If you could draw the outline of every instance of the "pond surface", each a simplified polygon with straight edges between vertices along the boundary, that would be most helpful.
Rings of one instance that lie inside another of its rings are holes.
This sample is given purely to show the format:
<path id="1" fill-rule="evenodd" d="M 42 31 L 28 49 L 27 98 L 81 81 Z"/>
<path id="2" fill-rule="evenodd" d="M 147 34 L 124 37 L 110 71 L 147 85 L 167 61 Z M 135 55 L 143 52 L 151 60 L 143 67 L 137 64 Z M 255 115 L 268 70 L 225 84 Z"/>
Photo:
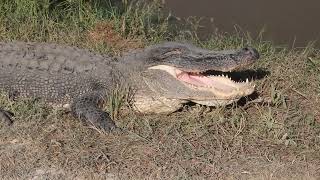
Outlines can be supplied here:
<path id="1" fill-rule="evenodd" d="M 302 47 L 311 41 L 318 41 L 316 45 L 320 49 L 320 0 L 246 0 L 166 0 L 166 6 L 175 17 L 185 18 L 191 16 L 205 17 L 206 20 L 203 21 L 204 29 L 202 29 L 202 35 L 209 34 L 212 30 L 217 29 L 221 32 L 234 32 L 236 24 L 243 30 L 250 32 L 254 37 L 264 28 L 265 32 L 263 35 L 264 40 L 270 40 L 279 45 Z"/>

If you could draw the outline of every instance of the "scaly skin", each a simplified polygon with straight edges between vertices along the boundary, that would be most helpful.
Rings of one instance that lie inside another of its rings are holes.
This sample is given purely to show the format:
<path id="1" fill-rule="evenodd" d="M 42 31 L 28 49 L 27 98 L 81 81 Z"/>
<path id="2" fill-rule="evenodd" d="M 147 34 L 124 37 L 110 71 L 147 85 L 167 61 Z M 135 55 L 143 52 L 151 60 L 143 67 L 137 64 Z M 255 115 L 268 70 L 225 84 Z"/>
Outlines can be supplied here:
<path id="1" fill-rule="evenodd" d="M 188 97 L 197 98 L 199 95 L 200 101 L 207 97 L 201 95 L 207 93 L 209 98 L 210 93 L 205 91 L 200 93 L 195 90 L 190 90 L 184 86 L 179 82 L 167 74 L 161 75 L 165 72 L 158 70 L 153 70 L 150 68 L 160 65 L 164 65 L 173 66 L 182 70 L 190 72 L 202 72 L 207 70 L 228 71 L 250 64 L 260 57 L 254 48 L 248 48 L 236 51 L 225 51 L 215 52 L 202 49 L 190 45 L 171 42 L 153 46 L 140 50 L 130 52 L 121 57 L 112 58 L 74 47 L 63 46 L 54 44 L 13 42 L 14 43 L 0 43 L 0 89 L 8 93 L 12 98 L 21 97 L 30 97 L 39 98 L 51 104 L 62 105 L 70 104 L 72 113 L 77 117 L 91 124 L 100 129 L 107 131 L 114 130 L 116 126 L 107 113 L 101 110 L 99 105 L 113 89 L 118 84 L 122 84 L 129 85 L 135 91 L 135 102 L 137 106 L 137 110 L 147 112 L 157 112 L 153 109 L 163 108 L 159 112 L 174 111 L 181 107 L 181 105 L 189 100 Z M 11 121 L 10 114 L 4 110 L 0 110 L 0 117 L 10 123 Z M 164 88 L 165 92 L 153 89 L 153 85 L 149 83 L 151 81 L 157 83 L 157 87 Z M 153 102 L 148 104 L 143 103 L 147 99 Z M 180 90 L 175 92 L 175 88 Z M 166 107 L 162 107 L 164 103 Z"/>

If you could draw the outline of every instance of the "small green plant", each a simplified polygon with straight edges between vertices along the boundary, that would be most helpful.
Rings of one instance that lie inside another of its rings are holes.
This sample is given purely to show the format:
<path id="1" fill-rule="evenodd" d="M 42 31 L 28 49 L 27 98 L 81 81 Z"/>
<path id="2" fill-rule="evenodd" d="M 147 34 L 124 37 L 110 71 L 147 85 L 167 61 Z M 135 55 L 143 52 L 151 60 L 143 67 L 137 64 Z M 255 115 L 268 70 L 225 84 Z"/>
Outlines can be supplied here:
<path id="1" fill-rule="evenodd" d="M 122 107 L 127 104 L 124 103 L 128 102 L 129 96 L 129 88 L 124 88 L 120 86 L 117 86 L 112 92 L 110 96 L 109 97 L 108 102 L 106 108 L 108 112 L 110 112 L 112 119 L 117 119 L 118 116 L 121 108 Z"/>
<path id="2" fill-rule="evenodd" d="M 274 84 L 271 84 L 270 91 L 271 95 L 270 93 L 271 101 L 271 105 L 278 107 L 278 106 L 283 105 L 284 108 L 286 108 L 286 103 L 285 98 L 281 92 L 282 91 L 280 91 L 276 89 Z"/>

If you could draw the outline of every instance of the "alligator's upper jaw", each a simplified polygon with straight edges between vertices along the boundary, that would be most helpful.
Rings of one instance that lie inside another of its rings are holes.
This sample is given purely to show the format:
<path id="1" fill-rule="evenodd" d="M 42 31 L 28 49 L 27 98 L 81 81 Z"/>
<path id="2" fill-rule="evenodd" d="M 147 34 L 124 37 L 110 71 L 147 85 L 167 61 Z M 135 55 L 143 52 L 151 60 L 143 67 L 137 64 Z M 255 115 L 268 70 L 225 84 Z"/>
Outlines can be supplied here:
<path id="1" fill-rule="evenodd" d="M 154 66 L 148 69 L 155 69 L 165 71 L 171 75 L 176 79 L 184 84 L 188 88 L 198 92 L 194 95 L 190 93 L 189 100 L 200 104 L 212 106 L 225 105 L 229 104 L 239 99 L 244 96 L 250 95 L 254 90 L 255 85 L 251 83 L 248 79 L 244 82 L 236 82 L 232 80 L 228 77 L 223 75 L 217 76 L 206 76 L 200 73 L 197 73 L 184 71 L 174 67 L 165 65 Z M 201 96 L 201 92 L 209 92 L 213 95 L 210 97 L 207 96 L 203 97 Z"/>

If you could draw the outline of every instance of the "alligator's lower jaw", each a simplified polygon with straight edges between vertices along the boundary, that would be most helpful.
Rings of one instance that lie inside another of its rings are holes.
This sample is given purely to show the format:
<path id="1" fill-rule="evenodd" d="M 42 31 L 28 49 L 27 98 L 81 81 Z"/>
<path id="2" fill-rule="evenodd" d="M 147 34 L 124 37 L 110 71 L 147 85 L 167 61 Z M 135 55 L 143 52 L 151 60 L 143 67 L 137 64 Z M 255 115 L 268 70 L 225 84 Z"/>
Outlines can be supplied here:
<path id="1" fill-rule="evenodd" d="M 212 106 L 222 105 L 226 105 L 236 101 L 244 96 L 250 95 L 254 90 L 254 85 L 248 81 L 248 79 L 244 82 L 236 82 L 232 80 L 228 77 L 223 75 L 217 76 L 206 76 L 199 73 L 190 72 L 184 71 L 174 67 L 166 65 L 157 65 L 148 69 L 156 69 L 165 71 L 176 78 L 176 79 L 184 84 L 187 88 L 191 89 L 196 92 L 195 95 L 191 95 L 189 100 L 200 104 Z M 200 92 L 210 92 L 211 96 L 202 97 Z"/>
<path id="2" fill-rule="evenodd" d="M 203 105 L 217 107 L 223 107 L 227 105 L 231 104 L 238 101 L 240 99 L 229 99 L 221 100 L 218 99 L 214 100 L 192 100 L 192 102 Z"/>

